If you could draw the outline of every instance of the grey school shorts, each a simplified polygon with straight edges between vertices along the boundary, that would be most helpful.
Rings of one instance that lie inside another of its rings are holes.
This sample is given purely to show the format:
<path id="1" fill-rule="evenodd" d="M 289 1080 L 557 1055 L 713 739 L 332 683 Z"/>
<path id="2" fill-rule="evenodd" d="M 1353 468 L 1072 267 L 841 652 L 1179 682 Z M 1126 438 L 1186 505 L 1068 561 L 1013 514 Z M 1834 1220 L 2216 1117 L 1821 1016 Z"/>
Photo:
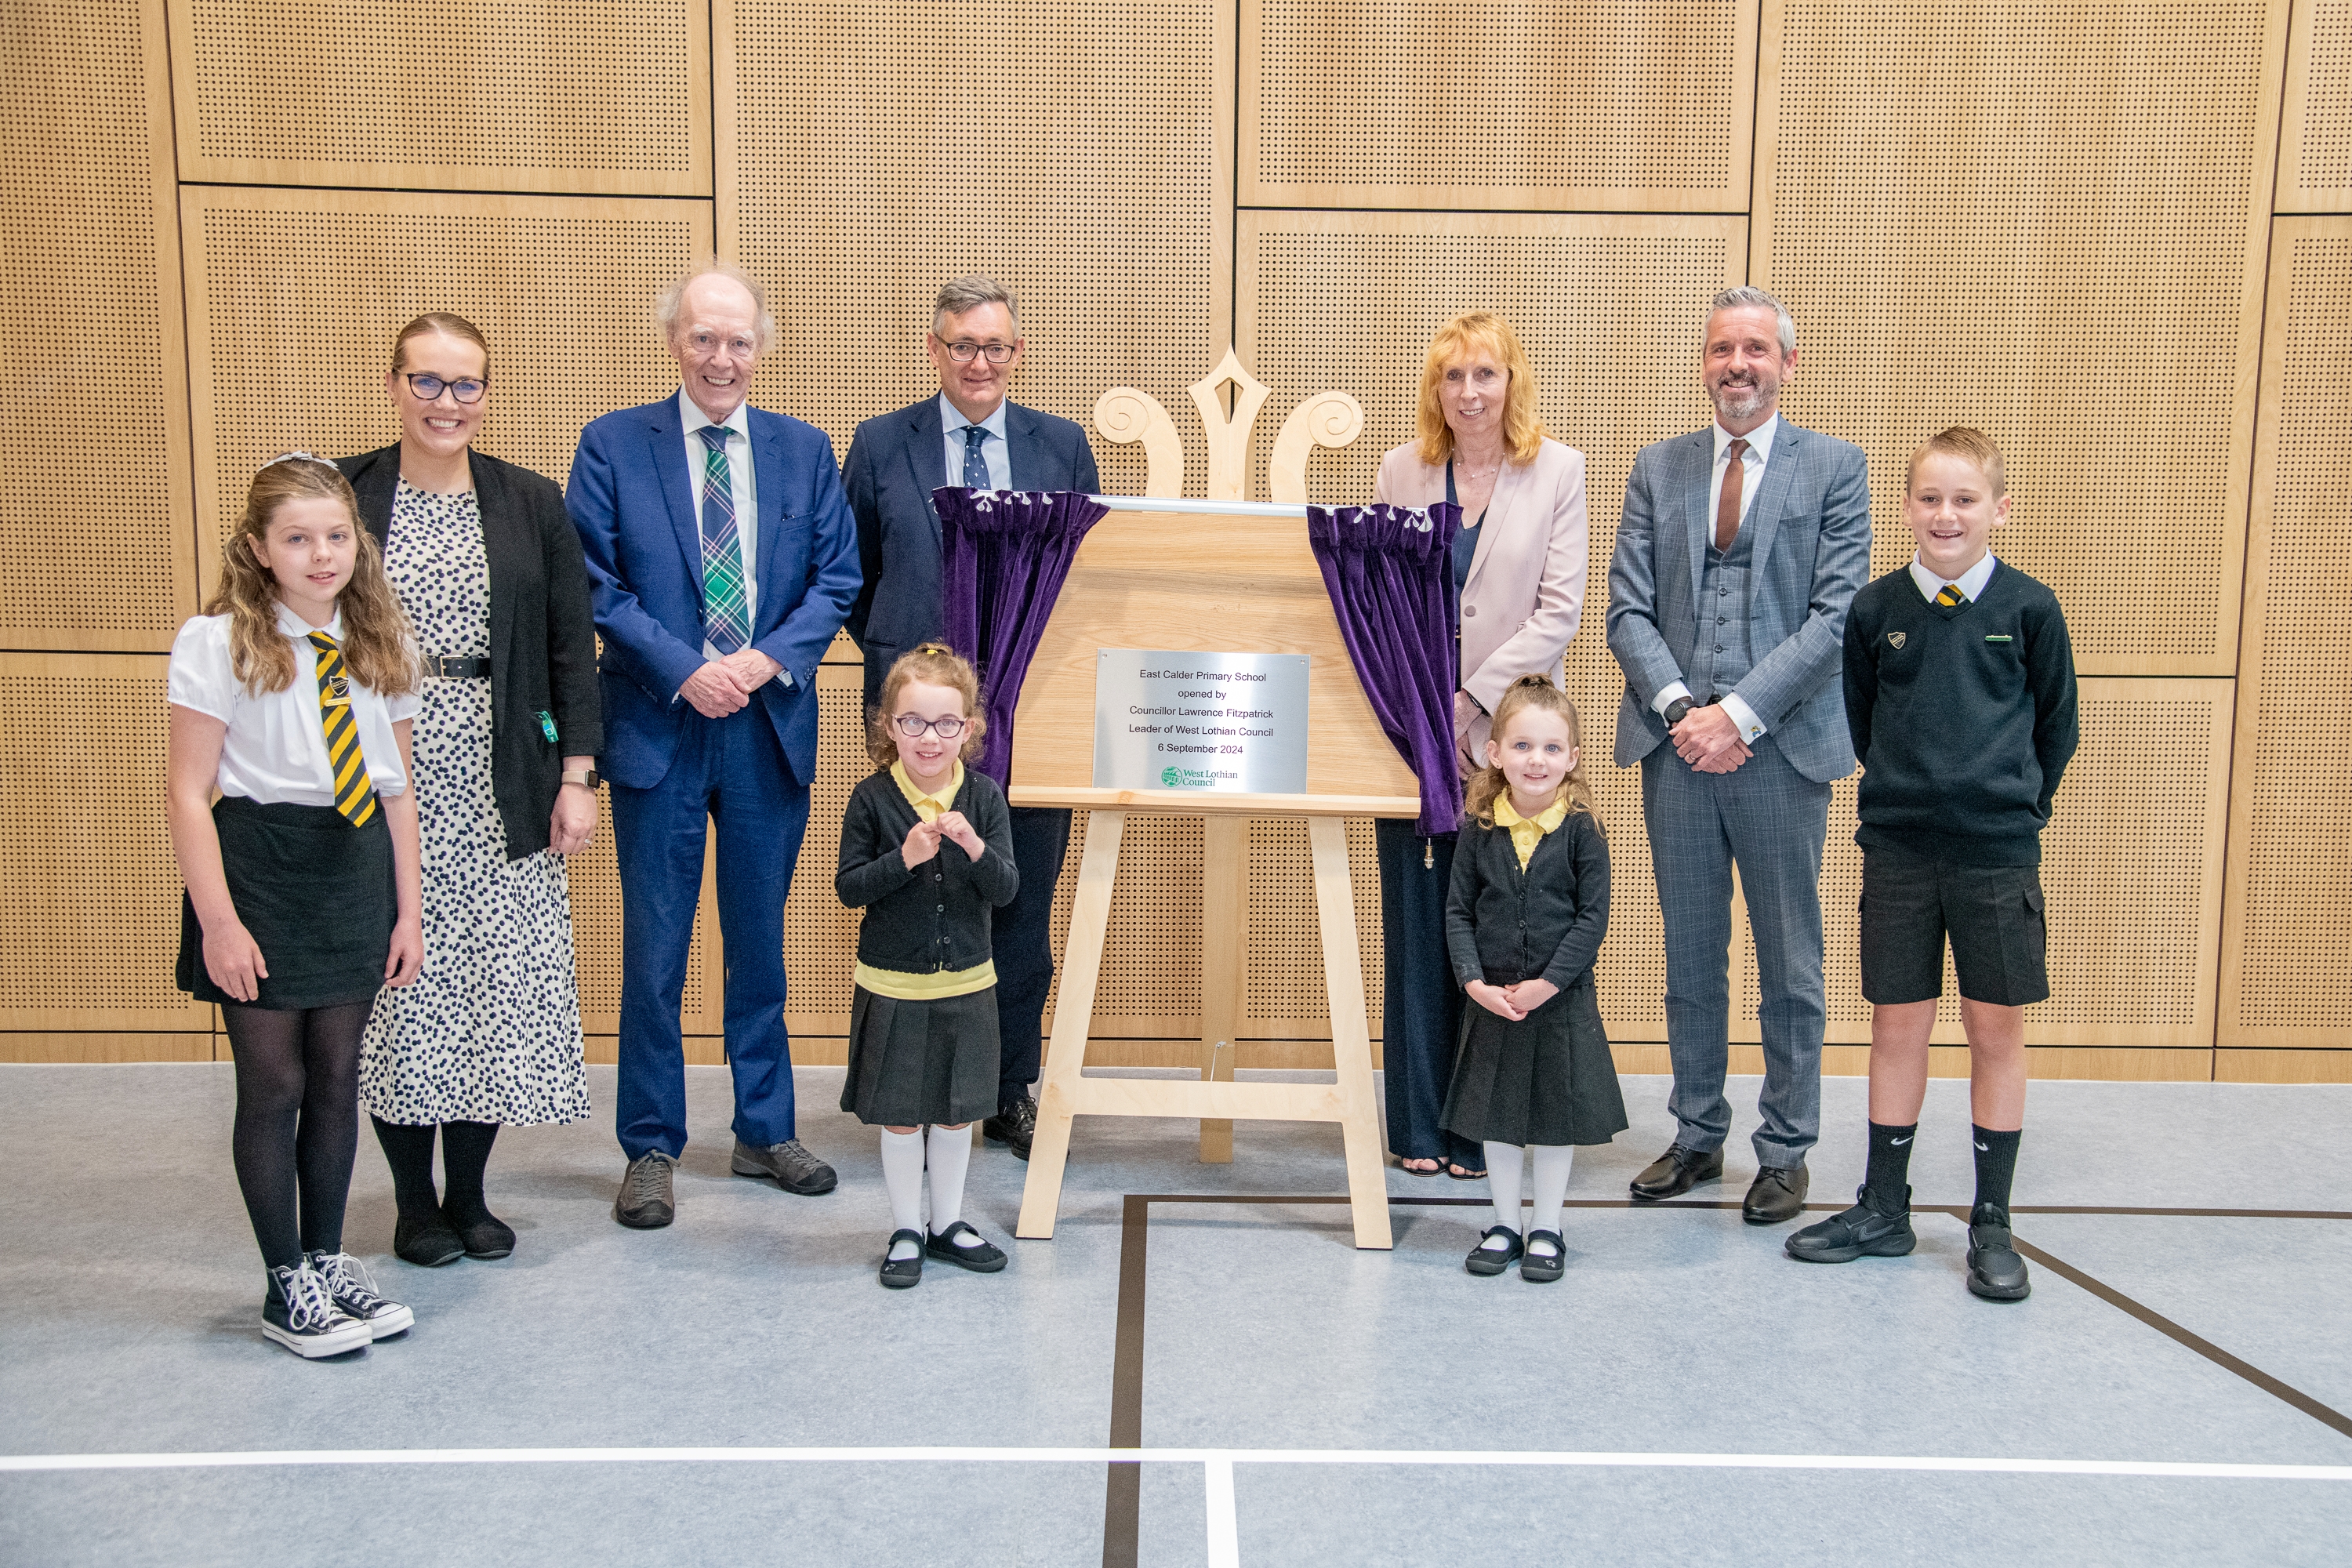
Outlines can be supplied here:
<path id="1" fill-rule="evenodd" d="M 1961 997 L 1982 1004 L 2015 1007 L 2048 997 L 2044 901 L 2035 866 L 1979 866 L 1900 851 L 1864 847 L 1860 916 L 1861 988 L 1866 1000 L 1882 1005 L 1933 1001 L 1942 994 L 1944 944 L 1948 937 Z"/>

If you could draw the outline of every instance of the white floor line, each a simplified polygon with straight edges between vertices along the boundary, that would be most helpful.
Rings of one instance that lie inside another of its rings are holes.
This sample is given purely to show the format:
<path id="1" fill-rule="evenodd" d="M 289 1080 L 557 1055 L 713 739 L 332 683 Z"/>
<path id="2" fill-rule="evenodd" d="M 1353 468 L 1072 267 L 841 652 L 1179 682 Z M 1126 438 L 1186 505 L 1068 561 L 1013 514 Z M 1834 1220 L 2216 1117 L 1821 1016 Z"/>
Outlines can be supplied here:
<path id="1" fill-rule="evenodd" d="M 1204 1462 L 1206 1514 L 1206 1568 L 1240 1568 L 1238 1528 L 1232 1460 L 1213 1457 Z"/>

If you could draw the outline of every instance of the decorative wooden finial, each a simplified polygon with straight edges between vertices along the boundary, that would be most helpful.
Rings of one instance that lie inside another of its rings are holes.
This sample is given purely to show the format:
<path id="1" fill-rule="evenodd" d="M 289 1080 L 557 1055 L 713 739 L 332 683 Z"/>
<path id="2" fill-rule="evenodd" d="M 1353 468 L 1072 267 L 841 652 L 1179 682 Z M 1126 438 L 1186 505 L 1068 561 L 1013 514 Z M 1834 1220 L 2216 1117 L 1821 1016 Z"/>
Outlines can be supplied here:
<path id="1" fill-rule="evenodd" d="M 1307 471 L 1312 447 L 1338 449 L 1354 441 L 1363 429 L 1364 413 L 1356 399 L 1342 391 L 1327 391 L 1300 403 L 1286 420 L 1276 439 L 1267 464 L 1268 496 L 1276 502 L 1304 504 L 1307 500 Z"/>
<path id="2" fill-rule="evenodd" d="M 1188 389 L 1202 419 L 1208 450 L 1208 476 L 1204 499 L 1239 500 L 1245 495 L 1248 455 L 1255 422 L 1271 390 L 1251 375 L 1231 347 L 1210 375 Z M 1236 388 L 1232 416 L 1226 415 L 1219 389 L 1229 381 Z"/>
<path id="3" fill-rule="evenodd" d="M 1165 407 L 1148 392 L 1123 387 L 1108 390 L 1097 399 L 1093 416 L 1096 428 L 1107 440 L 1118 445 L 1142 443 L 1147 463 L 1144 496 L 1175 500 L 1182 497 L 1185 462 L 1181 438 Z"/>

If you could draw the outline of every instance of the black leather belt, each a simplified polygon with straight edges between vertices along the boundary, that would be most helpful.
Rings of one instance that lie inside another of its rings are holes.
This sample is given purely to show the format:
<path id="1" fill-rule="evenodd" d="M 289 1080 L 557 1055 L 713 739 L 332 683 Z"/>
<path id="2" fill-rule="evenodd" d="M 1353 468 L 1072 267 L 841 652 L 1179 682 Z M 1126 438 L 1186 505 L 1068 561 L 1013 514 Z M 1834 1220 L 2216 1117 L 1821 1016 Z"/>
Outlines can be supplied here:
<path id="1" fill-rule="evenodd" d="M 490 674 L 491 660 L 487 657 L 453 658 L 431 653 L 422 655 L 423 672 L 425 676 L 453 679 L 487 679 Z"/>

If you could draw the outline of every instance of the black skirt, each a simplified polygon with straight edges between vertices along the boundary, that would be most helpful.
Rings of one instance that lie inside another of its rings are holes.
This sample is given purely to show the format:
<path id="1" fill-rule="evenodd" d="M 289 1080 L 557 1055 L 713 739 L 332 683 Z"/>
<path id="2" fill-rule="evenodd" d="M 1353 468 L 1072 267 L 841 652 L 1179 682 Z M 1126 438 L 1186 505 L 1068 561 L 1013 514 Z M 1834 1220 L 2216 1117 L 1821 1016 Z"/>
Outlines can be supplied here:
<path id="1" fill-rule="evenodd" d="M 382 988 L 397 910 L 391 837 L 382 808 L 362 826 L 353 827 L 336 809 L 224 796 L 213 807 L 225 875 L 237 916 L 259 948 L 269 974 L 258 982 L 257 1001 L 242 1005 L 215 985 L 204 962 L 202 928 L 184 891 L 176 984 L 200 1002 L 296 1010 L 369 1002 Z"/>
<path id="2" fill-rule="evenodd" d="M 1465 1005 L 1461 1044 L 1442 1120 L 1446 1130 L 1469 1140 L 1520 1145 L 1590 1145 L 1608 1142 L 1629 1123 L 1589 971 L 1573 984 L 1519 1021 L 1507 1020 L 1472 1001 Z"/>
<path id="3" fill-rule="evenodd" d="M 854 987 L 847 1066 L 840 1108 L 869 1125 L 959 1124 L 995 1114 L 999 1100 L 1000 1038 L 994 986 L 955 997 L 915 1001 L 883 996 L 858 986 Z"/>

